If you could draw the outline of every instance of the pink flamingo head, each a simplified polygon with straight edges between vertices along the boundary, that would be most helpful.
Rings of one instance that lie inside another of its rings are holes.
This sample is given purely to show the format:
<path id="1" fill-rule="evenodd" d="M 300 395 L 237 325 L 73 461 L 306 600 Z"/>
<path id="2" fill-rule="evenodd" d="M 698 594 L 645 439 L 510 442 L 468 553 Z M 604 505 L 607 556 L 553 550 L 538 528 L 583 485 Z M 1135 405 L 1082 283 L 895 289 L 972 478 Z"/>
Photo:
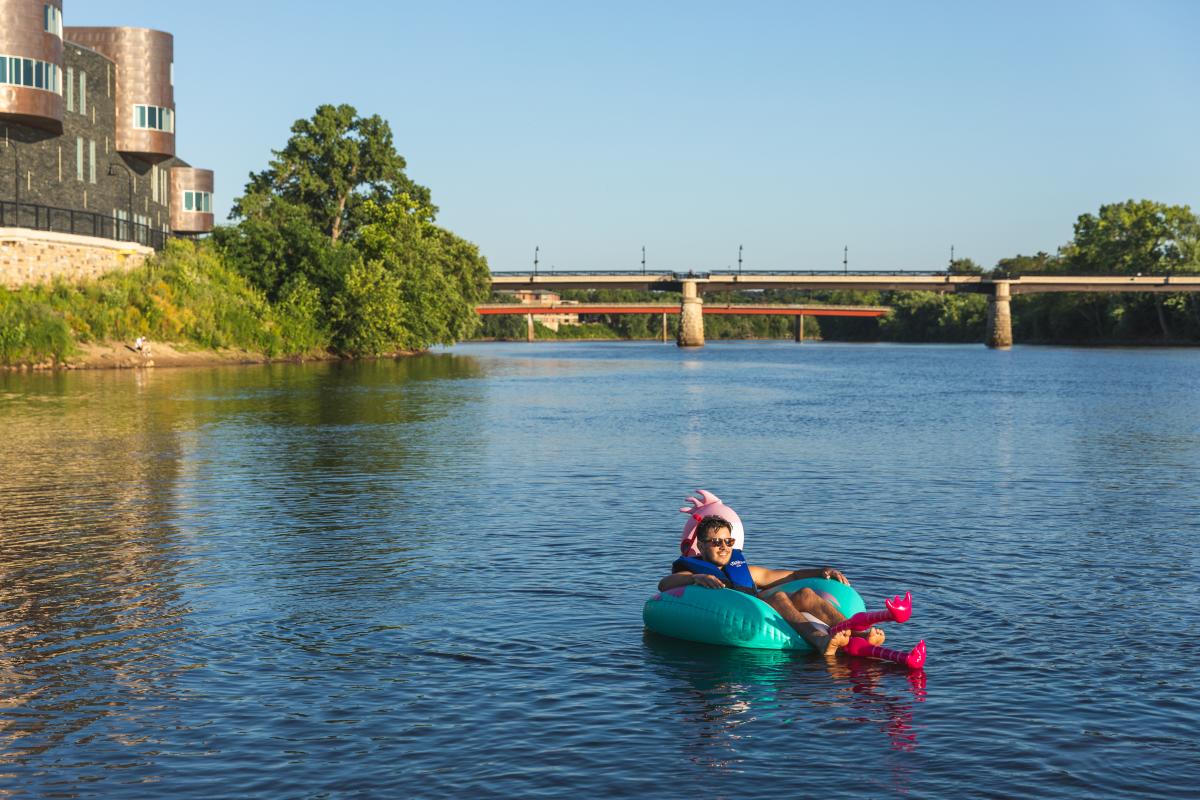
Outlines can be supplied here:
<path id="1" fill-rule="evenodd" d="M 921 640 L 909 653 L 905 663 L 911 669 L 922 669 L 926 658 L 926 646 L 924 640 Z"/>
<path id="2" fill-rule="evenodd" d="M 691 505 L 679 509 L 689 517 L 685 523 L 680 543 L 680 551 L 683 556 L 700 556 L 695 541 L 695 530 L 700 519 L 706 516 L 717 516 L 729 522 L 736 549 L 741 549 L 744 541 L 744 528 L 739 516 L 711 492 L 701 489 L 696 491 L 699 497 L 687 497 Z"/>
<path id="3" fill-rule="evenodd" d="M 911 592 L 906 592 L 904 597 L 897 596 L 885 601 L 884 606 L 891 612 L 893 620 L 898 623 L 902 623 L 906 621 L 910 618 L 912 611 L 912 601 Z"/>

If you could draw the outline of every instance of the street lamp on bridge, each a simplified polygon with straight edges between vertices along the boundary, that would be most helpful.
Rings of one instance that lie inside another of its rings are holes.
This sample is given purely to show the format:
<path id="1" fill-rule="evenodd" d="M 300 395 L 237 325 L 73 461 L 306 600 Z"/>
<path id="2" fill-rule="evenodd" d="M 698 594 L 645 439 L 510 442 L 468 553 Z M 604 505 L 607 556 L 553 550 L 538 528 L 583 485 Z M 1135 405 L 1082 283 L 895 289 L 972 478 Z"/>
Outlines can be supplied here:
<path id="1" fill-rule="evenodd" d="M 739 244 L 738 267 L 738 274 L 741 275 L 742 273 L 742 254 L 743 246 Z"/>
<path id="2" fill-rule="evenodd" d="M 538 257 L 540 246 L 535 246 L 535 253 L 533 262 L 534 272 L 535 276 L 538 272 Z"/>

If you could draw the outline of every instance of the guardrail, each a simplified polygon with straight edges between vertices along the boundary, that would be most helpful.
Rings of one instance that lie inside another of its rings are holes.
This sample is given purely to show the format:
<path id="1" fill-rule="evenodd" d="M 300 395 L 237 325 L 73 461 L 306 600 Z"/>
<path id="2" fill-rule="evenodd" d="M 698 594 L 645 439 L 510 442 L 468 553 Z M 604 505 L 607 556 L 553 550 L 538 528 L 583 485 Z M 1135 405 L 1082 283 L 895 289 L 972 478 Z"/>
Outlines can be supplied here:
<path id="1" fill-rule="evenodd" d="M 627 270 L 567 270 L 559 269 L 534 272 L 527 270 L 491 270 L 492 276 L 511 277 L 545 277 L 549 278 L 567 276 L 640 277 L 650 280 L 706 279 L 715 276 L 725 277 L 743 274 L 761 276 L 884 276 L 945 275 L 947 270 L 929 269 L 895 270 L 858 270 L 854 271 L 832 270 L 777 270 L 757 269 L 740 271 L 734 270 L 716 270 L 697 272 L 693 271 L 657 270 L 643 273 L 635 269 Z"/>
<path id="2" fill-rule="evenodd" d="M 161 250 L 169 236 L 166 232 L 138 223 L 117 219 L 108 214 L 9 201 L 0 201 L 0 227 L 14 227 L 103 238 L 117 241 L 132 242 Z"/>

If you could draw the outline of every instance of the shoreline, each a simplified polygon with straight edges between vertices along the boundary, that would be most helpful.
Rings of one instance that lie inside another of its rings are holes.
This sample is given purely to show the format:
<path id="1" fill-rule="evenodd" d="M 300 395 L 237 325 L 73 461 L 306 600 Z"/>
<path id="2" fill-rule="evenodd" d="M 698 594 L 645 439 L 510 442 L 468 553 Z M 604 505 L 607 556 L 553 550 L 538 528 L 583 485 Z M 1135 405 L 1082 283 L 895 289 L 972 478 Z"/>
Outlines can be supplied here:
<path id="1" fill-rule="evenodd" d="M 194 349 L 187 345 L 155 341 L 149 344 L 144 351 L 139 352 L 134 346 L 124 342 L 78 343 L 78 353 L 61 362 L 50 360 L 35 363 L 0 365 L 0 372 L 42 372 L 78 370 L 131 369 L 248 365 L 354 360 L 350 358 L 327 353 L 314 353 L 301 356 L 270 357 L 262 353 L 240 348 L 231 348 L 216 350 L 198 348 Z M 397 357 L 415 355 L 421 351 L 400 351 L 380 357 Z"/>

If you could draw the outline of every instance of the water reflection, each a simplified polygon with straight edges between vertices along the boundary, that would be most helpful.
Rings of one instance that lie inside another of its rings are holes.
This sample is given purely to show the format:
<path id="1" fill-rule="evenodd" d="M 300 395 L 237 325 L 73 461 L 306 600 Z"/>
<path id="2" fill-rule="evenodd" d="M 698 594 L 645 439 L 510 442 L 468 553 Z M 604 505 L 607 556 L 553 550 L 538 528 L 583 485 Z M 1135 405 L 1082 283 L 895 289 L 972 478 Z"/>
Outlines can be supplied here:
<path id="1" fill-rule="evenodd" d="M 479 376 L 474 359 L 442 355 L 388 362 L 33 375 L 0 374 L 0 754 L 0 768 L 81 756 L 82 748 L 103 746 L 104 755 L 77 766 L 76 778 L 95 770 L 146 762 L 158 742 L 180 730 L 180 707 L 196 701 L 185 677 L 229 656 L 223 649 L 247 633 L 213 627 L 273 605 L 281 643 L 289 637 L 320 639 L 332 627 L 395 595 L 413 561 L 408 553 L 436 533 L 436 521 L 413 523 L 419 509 L 438 500 L 420 495 L 420 479 L 434 468 L 455 425 L 470 428 L 471 391 L 456 391 L 445 381 Z M 222 690 L 213 682 L 206 690 L 220 700 Z"/>
<path id="2" fill-rule="evenodd" d="M 675 640 L 648 631 L 643 635 L 649 666 L 683 689 L 676 707 L 692 740 L 685 745 L 702 754 L 706 765 L 721 768 L 737 764 L 739 741 L 750 735 L 742 732 L 743 725 L 772 718 L 783 724 L 820 714 L 877 730 L 885 736 L 891 750 L 915 751 L 919 739 L 913 717 L 914 704 L 925 701 L 925 675 L 882 662 L 844 657 L 826 660 L 807 653 L 709 646 Z"/>

